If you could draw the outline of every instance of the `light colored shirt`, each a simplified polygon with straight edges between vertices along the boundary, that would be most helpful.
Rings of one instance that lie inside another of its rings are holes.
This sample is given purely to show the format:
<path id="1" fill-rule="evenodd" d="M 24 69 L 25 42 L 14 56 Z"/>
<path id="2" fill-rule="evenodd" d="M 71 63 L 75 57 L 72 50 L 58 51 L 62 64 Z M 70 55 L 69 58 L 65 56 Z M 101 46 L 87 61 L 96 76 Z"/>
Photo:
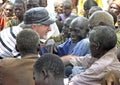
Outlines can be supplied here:
<path id="1" fill-rule="evenodd" d="M 115 70 L 120 71 L 120 63 L 117 58 L 116 54 L 117 48 L 112 48 L 114 49 L 109 50 L 106 54 L 101 57 L 102 58 L 96 59 L 94 58 L 89 55 L 87 55 L 84 57 L 77 57 L 73 59 L 73 57 L 70 61 L 74 66 L 79 65 L 77 66 L 82 66 L 86 68 L 85 72 L 83 72 L 73 77 L 69 83 L 69 85 L 101 85 L 101 81 L 103 77 L 104 79 L 105 74 L 111 70 Z"/>
<path id="2" fill-rule="evenodd" d="M 118 29 L 116 33 L 117 37 L 117 46 L 120 47 L 120 29 Z"/>
<path id="3" fill-rule="evenodd" d="M 0 57 L 4 58 L 7 57 L 14 57 L 12 56 L 16 57 L 20 55 L 19 54 L 16 50 L 15 48 L 16 42 L 16 38 L 17 34 L 23 29 L 19 26 L 12 26 L 14 27 L 10 27 L 1 31 L 0 34 Z"/>

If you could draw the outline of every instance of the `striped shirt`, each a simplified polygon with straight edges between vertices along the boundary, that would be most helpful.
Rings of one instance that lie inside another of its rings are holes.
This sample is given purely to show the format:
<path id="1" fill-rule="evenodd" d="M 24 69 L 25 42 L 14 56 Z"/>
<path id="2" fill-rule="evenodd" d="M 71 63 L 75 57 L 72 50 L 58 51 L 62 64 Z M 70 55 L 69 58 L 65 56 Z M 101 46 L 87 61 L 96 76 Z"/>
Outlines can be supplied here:
<path id="1" fill-rule="evenodd" d="M 16 51 L 15 47 L 16 43 L 16 37 L 18 33 L 23 29 L 18 25 L 19 26 L 14 26 L 10 28 L 4 29 L 4 30 L 0 32 L 0 57 L 4 58 L 7 57 L 17 57 L 21 55 Z"/>

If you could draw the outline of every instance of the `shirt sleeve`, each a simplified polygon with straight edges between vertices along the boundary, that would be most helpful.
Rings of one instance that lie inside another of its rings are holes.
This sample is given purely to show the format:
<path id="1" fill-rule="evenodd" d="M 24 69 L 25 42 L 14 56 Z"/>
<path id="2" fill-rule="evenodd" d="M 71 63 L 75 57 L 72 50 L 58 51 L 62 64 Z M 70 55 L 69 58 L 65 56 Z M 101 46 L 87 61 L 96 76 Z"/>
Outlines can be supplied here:
<path id="1" fill-rule="evenodd" d="M 97 59 L 90 56 L 92 55 L 88 54 L 86 56 L 82 56 L 73 58 L 70 59 L 70 63 L 74 66 L 81 66 L 85 68 L 85 69 L 90 67 L 94 62 L 94 61 Z"/>

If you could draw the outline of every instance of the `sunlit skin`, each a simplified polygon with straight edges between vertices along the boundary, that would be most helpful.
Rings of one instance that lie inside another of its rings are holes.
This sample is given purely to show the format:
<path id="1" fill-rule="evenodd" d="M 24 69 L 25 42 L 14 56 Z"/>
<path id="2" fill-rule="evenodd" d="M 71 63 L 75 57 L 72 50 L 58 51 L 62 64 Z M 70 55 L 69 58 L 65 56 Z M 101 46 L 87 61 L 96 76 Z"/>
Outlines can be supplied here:
<path id="1" fill-rule="evenodd" d="M 6 5 L 4 10 L 6 10 L 4 12 L 6 16 L 7 17 L 11 17 L 13 14 L 13 6 L 8 4 Z"/>
<path id="2" fill-rule="evenodd" d="M 111 12 L 112 12 L 117 16 L 118 16 L 120 12 L 120 8 L 115 4 L 114 3 L 110 5 L 109 10 Z"/>
<path id="3" fill-rule="evenodd" d="M 63 11 L 66 16 L 69 16 L 70 15 L 72 10 L 72 6 L 70 5 L 64 5 L 63 7 Z"/>
<path id="4" fill-rule="evenodd" d="M 21 23 L 23 20 L 23 16 L 25 11 L 24 4 L 22 3 L 14 3 L 14 10 L 15 14 L 20 21 Z"/>
<path id="5" fill-rule="evenodd" d="M 63 13 L 63 7 L 62 3 L 60 3 L 56 6 L 55 7 L 55 12 L 57 12 L 59 14 Z"/>
<path id="6" fill-rule="evenodd" d="M 48 32 L 51 31 L 51 30 L 50 26 L 44 25 L 39 25 L 41 26 L 33 24 L 32 26 L 33 30 L 37 32 L 39 34 L 40 38 L 44 38 L 42 39 L 46 38 Z"/>

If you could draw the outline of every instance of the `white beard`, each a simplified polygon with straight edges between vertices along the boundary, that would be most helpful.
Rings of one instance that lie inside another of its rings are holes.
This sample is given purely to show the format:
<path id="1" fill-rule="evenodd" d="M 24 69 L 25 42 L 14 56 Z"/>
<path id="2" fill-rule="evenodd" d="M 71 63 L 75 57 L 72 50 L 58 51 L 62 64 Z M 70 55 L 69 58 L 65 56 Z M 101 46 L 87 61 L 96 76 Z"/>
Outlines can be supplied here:
<path id="1" fill-rule="evenodd" d="M 40 37 L 40 41 L 44 43 L 46 42 L 48 38 L 47 39 L 47 35 L 44 35 L 41 39 Z"/>

